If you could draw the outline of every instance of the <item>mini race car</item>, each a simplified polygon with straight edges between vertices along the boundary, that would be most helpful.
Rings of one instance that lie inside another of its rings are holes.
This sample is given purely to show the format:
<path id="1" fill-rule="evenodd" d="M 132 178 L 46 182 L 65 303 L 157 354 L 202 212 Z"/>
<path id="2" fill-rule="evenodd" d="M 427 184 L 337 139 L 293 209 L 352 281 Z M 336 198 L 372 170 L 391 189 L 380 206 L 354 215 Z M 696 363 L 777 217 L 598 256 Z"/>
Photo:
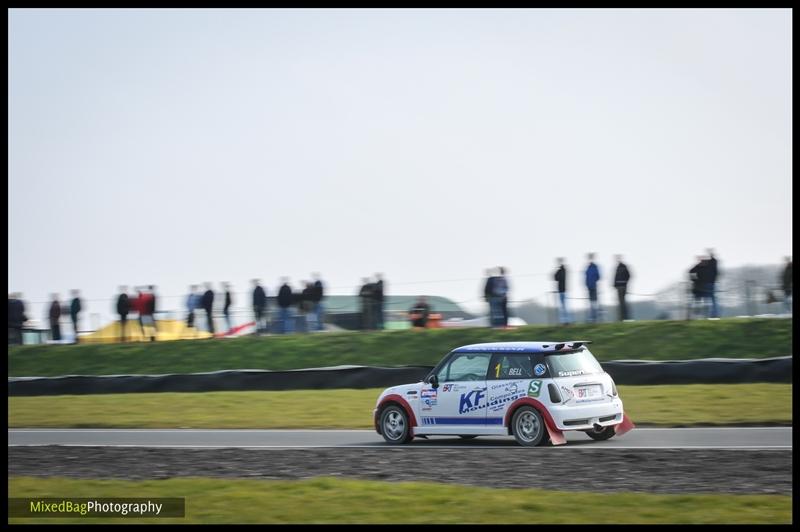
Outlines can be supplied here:
<path id="1" fill-rule="evenodd" d="M 588 341 L 563 342 L 512 342 L 476 344 L 460 347 L 447 354 L 422 382 L 388 388 L 380 395 L 373 413 L 375 429 L 390 444 L 408 443 L 415 437 L 426 437 L 430 435 L 450 435 L 468 439 L 483 435 L 513 435 L 520 445 L 527 446 L 566 444 L 563 431 L 583 431 L 595 440 L 606 440 L 635 428 L 623 409 L 623 405 L 611 376 L 605 372 L 586 346 Z"/>

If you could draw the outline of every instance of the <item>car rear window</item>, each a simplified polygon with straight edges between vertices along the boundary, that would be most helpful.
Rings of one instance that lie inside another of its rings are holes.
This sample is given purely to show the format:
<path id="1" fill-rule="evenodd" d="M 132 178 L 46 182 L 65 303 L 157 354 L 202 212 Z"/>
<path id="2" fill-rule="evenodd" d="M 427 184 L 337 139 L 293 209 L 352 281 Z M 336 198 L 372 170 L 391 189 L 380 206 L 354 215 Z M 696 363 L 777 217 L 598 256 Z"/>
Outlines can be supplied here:
<path id="1" fill-rule="evenodd" d="M 550 373 L 554 377 L 565 377 L 603 373 L 604 370 L 591 353 L 586 348 L 581 348 L 579 351 L 549 355 L 545 357 Z"/>

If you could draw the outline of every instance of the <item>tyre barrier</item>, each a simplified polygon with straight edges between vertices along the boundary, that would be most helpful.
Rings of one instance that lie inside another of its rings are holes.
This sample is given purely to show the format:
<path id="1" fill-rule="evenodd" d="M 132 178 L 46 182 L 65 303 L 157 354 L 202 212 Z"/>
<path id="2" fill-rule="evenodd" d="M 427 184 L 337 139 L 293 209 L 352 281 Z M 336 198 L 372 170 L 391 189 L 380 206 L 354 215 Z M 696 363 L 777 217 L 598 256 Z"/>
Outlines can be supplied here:
<path id="1" fill-rule="evenodd" d="M 228 370 L 204 373 L 152 375 L 124 375 L 37 377 L 8 377 L 8 396 L 69 395 L 131 393 L 235 391 L 267 391 L 317 389 L 351 389 L 384 388 L 395 385 L 417 382 L 429 373 L 431 366 L 375 367 L 358 366 L 339 366 L 335 367 L 280 371 L 258 370 Z M 626 360 L 600 363 L 618 385 L 711 384 L 766 383 L 792 383 L 792 356 L 763 359 L 708 359 L 660 362 Z"/>

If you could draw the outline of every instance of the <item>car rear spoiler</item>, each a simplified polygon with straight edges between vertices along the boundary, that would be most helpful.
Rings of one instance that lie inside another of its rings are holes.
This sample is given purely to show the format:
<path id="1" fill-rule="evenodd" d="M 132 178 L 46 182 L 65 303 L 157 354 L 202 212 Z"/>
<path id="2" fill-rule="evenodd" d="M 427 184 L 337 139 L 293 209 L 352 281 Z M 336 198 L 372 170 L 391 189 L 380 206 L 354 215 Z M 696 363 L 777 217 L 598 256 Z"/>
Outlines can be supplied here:
<path id="1" fill-rule="evenodd" d="M 573 351 L 578 349 L 585 345 L 592 343 L 592 341 L 585 341 L 581 340 L 579 341 L 572 341 L 560 343 L 552 344 L 552 351 L 545 351 L 545 354 L 552 353 L 560 353 Z M 545 344 L 541 347 L 546 348 L 550 348 L 550 345 Z"/>

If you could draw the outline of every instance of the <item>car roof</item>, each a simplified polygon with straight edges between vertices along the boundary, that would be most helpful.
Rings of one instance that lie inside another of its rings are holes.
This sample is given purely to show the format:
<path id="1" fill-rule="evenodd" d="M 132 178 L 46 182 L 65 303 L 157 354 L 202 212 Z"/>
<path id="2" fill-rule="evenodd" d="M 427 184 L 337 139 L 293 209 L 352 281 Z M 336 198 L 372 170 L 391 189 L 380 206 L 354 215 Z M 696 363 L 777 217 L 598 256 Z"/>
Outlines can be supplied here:
<path id="1" fill-rule="evenodd" d="M 497 353 L 502 352 L 531 353 L 553 353 L 570 351 L 592 342 L 591 341 L 579 340 L 571 340 L 563 341 L 542 342 L 501 342 L 473 344 L 459 347 L 452 351 L 457 353 L 472 352 L 493 352 Z"/>

